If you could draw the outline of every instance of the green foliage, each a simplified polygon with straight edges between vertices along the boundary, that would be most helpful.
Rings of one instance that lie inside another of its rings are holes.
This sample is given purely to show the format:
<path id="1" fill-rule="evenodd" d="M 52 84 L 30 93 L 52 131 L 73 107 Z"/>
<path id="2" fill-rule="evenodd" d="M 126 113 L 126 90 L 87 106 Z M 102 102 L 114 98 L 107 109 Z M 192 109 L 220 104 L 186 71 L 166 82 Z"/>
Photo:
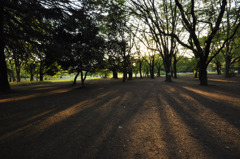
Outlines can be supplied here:
<path id="1" fill-rule="evenodd" d="M 195 68 L 196 64 L 196 60 L 194 59 L 189 59 L 188 57 L 184 57 L 180 59 L 177 64 L 177 68 L 178 72 L 193 72 L 193 71 Z"/>

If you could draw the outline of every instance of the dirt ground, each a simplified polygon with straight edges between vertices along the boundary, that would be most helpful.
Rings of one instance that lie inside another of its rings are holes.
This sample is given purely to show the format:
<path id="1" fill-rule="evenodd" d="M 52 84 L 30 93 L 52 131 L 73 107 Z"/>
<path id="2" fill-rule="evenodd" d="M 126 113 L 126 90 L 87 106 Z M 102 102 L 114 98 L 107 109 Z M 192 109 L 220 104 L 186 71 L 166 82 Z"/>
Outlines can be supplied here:
<path id="1" fill-rule="evenodd" d="M 68 159 L 72 158 L 77 159 L 81 158 L 92 159 L 133 159 L 137 158 L 148 159 L 182 159 L 190 158 L 209 159 L 240 159 L 240 76 L 229 79 L 226 79 L 221 76 L 213 75 L 209 75 L 209 86 L 200 86 L 199 81 L 191 76 L 181 76 L 172 83 L 168 83 L 164 82 L 164 77 L 153 79 L 134 79 L 123 84 L 121 80 L 105 79 L 89 81 L 86 82 L 86 88 L 80 88 L 79 85 L 73 86 L 69 82 L 59 83 L 53 83 L 46 86 L 38 87 L 18 87 L 16 85 L 10 93 L 0 95 L 0 159 L 20 158 L 47 159 Z"/>

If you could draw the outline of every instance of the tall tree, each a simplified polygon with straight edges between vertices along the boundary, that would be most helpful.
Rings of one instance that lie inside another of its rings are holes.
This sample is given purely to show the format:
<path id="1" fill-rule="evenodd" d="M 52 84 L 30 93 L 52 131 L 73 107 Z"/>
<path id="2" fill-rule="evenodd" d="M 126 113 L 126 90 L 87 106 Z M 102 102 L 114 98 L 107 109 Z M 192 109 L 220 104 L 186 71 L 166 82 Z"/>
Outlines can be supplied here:
<path id="1" fill-rule="evenodd" d="M 59 63 L 66 69 L 71 69 L 72 71 L 77 73 L 74 82 L 75 85 L 77 77 L 80 73 L 81 77 L 82 87 L 84 87 L 84 82 L 86 78 L 88 72 L 93 72 L 98 67 L 102 64 L 104 55 L 104 41 L 102 37 L 98 35 L 99 33 L 99 29 L 97 25 L 94 20 L 95 17 L 88 14 L 89 10 L 83 7 L 76 10 L 76 9 L 71 11 L 72 13 L 68 20 L 61 26 L 59 28 L 57 38 L 57 45 L 61 44 L 60 49 L 65 50 L 61 54 L 57 53 L 59 57 Z"/>
<path id="2" fill-rule="evenodd" d="M 210 49 L 215 44 L 213 39 L 217 37 L 217 33 L 221 26 L 222 19 L 223 19 L 227 4 L 227 0 L 222 0 L 218 2 L 209 0 L 210 1 L 203 1 L 205 2 L 192 0 L 184 3 L 179 2 L 179 0 L 175 0 L 176 4 L 178 8 L 181 13 L 182 23 L 183 21 L 183 26 L 188 33 L 189 33 L 189 37 L 187 43 L 179 39 L 178 36 L 172 34 L 173 38 L 174 36 L 180 44 L 189 49 L 192 50 L 196 58 L 199 59 L 199 71 L 200 85 L 208 85 L 207 76 L 207 72 L 206 70 L 208 65 L 215 56 L 222 50 L 224 46 L 235 34 L 240 24 L 239 21 L 239 16 L 236 14 L 237 18 L 233 19 L 238 23 L 230 35 L 224 39 L 222 44 L 220 48 L 216 52 L 212 53 Z M 205 39 L 202 43 L 199 39 L 205 35 Z"/>
<path id="3" fill-rule="evenodd" d="M 164 1 L 147 0 L 139 1 L 133 0 L 129 0 L 129 8 L 136 17 L 141 19 L 144 25 L 145 23 L 147 27 L 148 28 L 140 31 L 145 32 L 146 32 L 151 35 L 156 44 L 156 48 L 149 48 L 147 49 L 157 50 L 162 57 L 164 66 L 166 73 L 166 77 L 165 81 L 171 82 L 171 65 L 172 57 L 173 57 L 176 46 L 176 41 L 173 37 L 169 36 L 167 36 L 162 33 L 172 34 L 176 34 L 177 30 L 178 18 L 176 7 L 172 0 L 170 0 L 170 2 L 163 0 Z"/>
<path id="4" fill-rule="evenodd" d="M 47 0 L 34 0 L 36 1 L 28 0 L 18 1 L 6 0 L 2 0 L 0 6 L 0 34 L 1 38 L 0 45 L 0 90 L 10 90 L 9 84 L 7 78 L 7 74 L 5 54 L 6 46 L 11 50 L 17 46 L 12 45 L 12 42 L 20 41 L 27 42 L 34 44 L 39 47 L 41 47 L 41 43 L 37 40 L 43 40 L 47 38 L 46 34 L 42 35 L 44 28 L 45 32 L 51 30 L 45 24 L 48 19 L 59 19 L 63 17 L 67 12 L 65 9 L 71 5 L 66 5 L 71 2 L 68 0 L 49 1 Z"/>
<path id="5" fill-rule="evenodd" d="M 5 1 L 2 3 L 1 1 L 0 6 L 0 38 L 1 36 L 0 41 L 0 91 L 5 91 L 10 89 L 10 86 L 8 82 L 7 67 L 6 63 L 4 50 L 5 48 L 5 37 L 6 39 L 4 32 L 4 9 Z"/>

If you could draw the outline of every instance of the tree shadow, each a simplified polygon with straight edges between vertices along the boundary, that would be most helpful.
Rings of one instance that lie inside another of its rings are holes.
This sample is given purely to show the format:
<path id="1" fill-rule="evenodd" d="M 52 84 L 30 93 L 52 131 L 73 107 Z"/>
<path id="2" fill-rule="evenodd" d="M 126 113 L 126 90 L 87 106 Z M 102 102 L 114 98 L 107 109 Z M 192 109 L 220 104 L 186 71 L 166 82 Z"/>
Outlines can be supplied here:
<path id="1" fill-rule="evenodd" d="M 118 81 L 113 80 L 88 83 L 87 88 L 81 89 L 77 87 L 73 87 L 68 91 L 57 91 L 66 88 L 63 87 L 39 90 L 46 94 L 32 98 L 9 102 L 3 102 L 0 107 L 1 111 L 0 123 L 4 126 L 0 129 L 0 158 L 190 158 L 194 157 L 205 158 L 236 158 L 240 157 L 239 149 L 237 146 L 240 142 L 238 138 L 239 126 L 238 119 L 239 109 L 230 103 L 225 101 L 217 101 L 185 88 L 193 88 L 193 85 L 182 82 L 177 82 L 170 84 L 163 82 L 163 79 L 152 80 L 144 79 L 144 81 L 138 80 L 130 81 L 124 84 Z M 220 93 L 225 91 L 220 87 L 212 88 L 194 86 L 198 90 L 205 91 L 212 93 L 216 90 Z"/>
<path id="2" fill-rule="evenodd" d="M 27 99 L 11 102 L 5 102 L 1 104 L 2 114 L 7 113 L 6 116 L 1 118 L 1 122 L 5 127 L 1 131 L 0 144 L 1 152 L 0 158 L 16 158 L 20 157 L 31 158 L 86 158 L 110 155 L 109 154 L 101 153 L 109 150 L 105 150 L 105 143 L 112 138 L 117 130 L 121 130 L 121 128 L 130 118 L 136 114 L 141 107 L 142 100 L 131 102 L 131 99 L 135 97 L 131 90 L 123 90 L 131 85 L 124 85 L 120 83 L 113 82 L 112 85 L 98 84 L 91 85 L 86 89 L 72 89 L 66 92 L 54 93 Z M 131 107 L 132 104 L 136 104 L 140 107 Z M 55 91 L 59 89 L 53 89 L 48 91 Z M 112 155 L 117 156 L 113 152 Z"/>
<path id="3" fill-rule="evenodd" d="M 221 101 L 217 102 L 210 99 L 206 97 L 202 96 L 195 92 L 187 90 L 183 85 L 174 84 L 172 85 L 165 85 L 162 90 L 163 99 L 167 100 L 168 105 L 172 108 L 179 118 L 189 129 L 189 136 L 193 138 L 200 143 L 200 147 L 202 147 L 202 151 L 207 155 L 204 157 L 213 158 L 240 158 L 239 143 L 239 123 L 235 121 L 238 120 L 239 122 L 239 118 L 240 110 L 228 103 L 224 103 Z M 160 116 L 164 116 L 161 112 L 165 110 L 160 110 Z M 205 89 L 209 91 L 209 88 L 205 88 L 201 87 L 201 89 Z M 167 134 L 169 128 L 166 128 Z"/>

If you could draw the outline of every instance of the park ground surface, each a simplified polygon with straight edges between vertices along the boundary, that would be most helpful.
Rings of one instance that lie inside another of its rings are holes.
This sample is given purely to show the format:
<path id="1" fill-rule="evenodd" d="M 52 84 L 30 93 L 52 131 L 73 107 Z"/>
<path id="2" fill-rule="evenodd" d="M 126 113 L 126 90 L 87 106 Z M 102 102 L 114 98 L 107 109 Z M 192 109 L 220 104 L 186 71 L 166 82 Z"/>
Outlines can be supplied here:
<path id="1" fill-rule="evenodd" d="M 86 82 L 86 88 L 80 88 L 80 84 L 73 87 L 70 82 L 52 83 L 41 86 L 14 86 L 10 92 L 0 95 L 0 159 L 18 158 L 55 159 L 84 158 L 89 159 L 94 158 L 99 159 L 116 158 L 147 158 L 162 159 L 169 158 L 174 159 L 179 158 L 240 159 L 240 76 L 228 79 L 223 78 L 223 76 L 209 75 L 209 86 L 200 86 L 199 81 L 191 76 L 181 76 L 172 83 L 168 83 L 164 82 L 164 77 L 153 79 L 135 79 L 122 84 L 121 80 L 105 79 L 95 80 Z"/>

